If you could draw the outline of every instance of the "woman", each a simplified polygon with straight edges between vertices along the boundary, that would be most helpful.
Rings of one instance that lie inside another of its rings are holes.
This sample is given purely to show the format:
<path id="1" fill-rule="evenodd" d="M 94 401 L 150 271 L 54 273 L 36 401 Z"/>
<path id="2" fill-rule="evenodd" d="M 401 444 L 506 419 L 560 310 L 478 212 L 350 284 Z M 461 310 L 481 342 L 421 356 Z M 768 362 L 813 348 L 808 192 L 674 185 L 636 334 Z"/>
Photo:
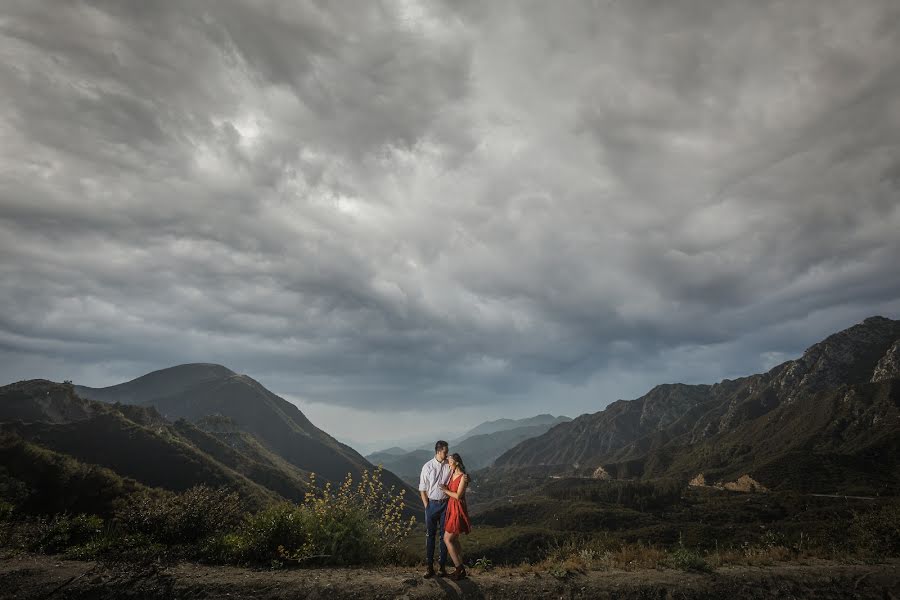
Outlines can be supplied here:
<path id="1" fill-rule="evenodd" d="M 446 512 L 444 531 L 444 541 L 455 567 L 455 571 L 449 575 L 451 579 L 458 580 L 467 577 L 463 562 L 459 537 L 461 533 L 469 533 L 471 526 L 468 515 L 465 497 L 465 493 L 468 482 L 465 466 L 459 454 L 454 452 L 448 459 L 451 474 L 447 485 L 442 485 L 441 489 L 449 496 Z"/>

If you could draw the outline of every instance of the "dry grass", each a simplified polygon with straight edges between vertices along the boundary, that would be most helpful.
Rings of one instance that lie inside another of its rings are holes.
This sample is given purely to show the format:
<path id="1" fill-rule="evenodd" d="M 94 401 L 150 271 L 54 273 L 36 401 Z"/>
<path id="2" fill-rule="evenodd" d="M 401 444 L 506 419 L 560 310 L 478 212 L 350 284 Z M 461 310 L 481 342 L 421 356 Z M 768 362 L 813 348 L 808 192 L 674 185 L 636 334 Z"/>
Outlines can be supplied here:
<path id="1" fill-rule="evenodd" d="M 695 551 L 682 548 L 681 554 L 655 545 L 637 544 L 624 544 L 616 548 L 600 548 L 589 544 L 581 546 L 575 543 L 568 543 L 551 550 L 547 558 L 536 562 L 524 562 L 518 565 L 495 567 L 491 572 L 501 576 L 513 577 L 520 576 L 552 576 L 560 579 L 593 571 L 633 571 L 655 569 L 711 570 L 727 566 L 768 566 L 783 562 L 814 558 L 813 554 L 782 546 L 751 545 L 708 552 Z"/>

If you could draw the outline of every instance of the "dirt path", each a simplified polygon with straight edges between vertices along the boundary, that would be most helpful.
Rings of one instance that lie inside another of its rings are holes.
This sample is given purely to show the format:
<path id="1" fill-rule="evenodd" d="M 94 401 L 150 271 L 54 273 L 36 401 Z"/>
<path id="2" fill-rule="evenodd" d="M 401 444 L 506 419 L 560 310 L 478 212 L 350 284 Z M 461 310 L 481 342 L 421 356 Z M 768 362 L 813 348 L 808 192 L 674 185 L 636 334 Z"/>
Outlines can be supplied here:
<path id="1" fill-rule="evenodd" d="M 0 559 L 0 598 L 21 600 L 146 598 L 151 599 L 293 599 L 394 598 L 413 599 L 436 598 L 490 598 L 505 599 L 542 598 L 659 599 L 728 598 L 732 600 L 747 598 L 855 598 L 900 599 L 900 561 L 877 565 L 842 565 L 834 563 L 785 564 L 769 567 L 725 567 L 711 574 L 696 574 L 667 570 L 593 572 L 561 581 L 548 576 L 491 573 L 476 575 L 459 583 L 443 579 L 423 580 L 415 569 L 394 568 L 374 569 L 319 569 L 268 571 L 186 564 L 163 568 L 116 568 L 89 562 L 64 561 L 43 555 Z"/>

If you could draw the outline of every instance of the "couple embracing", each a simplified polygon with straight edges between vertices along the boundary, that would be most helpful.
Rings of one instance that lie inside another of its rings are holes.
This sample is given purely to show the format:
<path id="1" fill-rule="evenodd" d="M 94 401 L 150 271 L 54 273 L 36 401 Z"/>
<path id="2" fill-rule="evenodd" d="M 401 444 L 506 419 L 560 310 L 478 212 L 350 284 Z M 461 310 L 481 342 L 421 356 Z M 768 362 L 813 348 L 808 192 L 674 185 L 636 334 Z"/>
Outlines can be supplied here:
<path id="1" fill-rule="evenodd" d="M 459 454 L 449 455 L 449 446 L 446 441 L 440 440 L 435 443 L 435 456 L 422 467 L 419 485 L 420 495 L 425 508 L 426 540 L 426 560 L 427 568 L 424 578 L 434 577 L 435 573 L 433 565 L 436 540 L 440 540 L 439 569 L 438 576 L 447 576 L 446 563 L 448 550 L 455 567 L 454 572 L 448 575 L 452 579 L 457 580 L 467 577 L 463 563 L 459 538 L 460 534 L 469 532 L 471 528 L 465 498 L 465 493 L 469 478 L 466 473 L 465 466 Z"/>

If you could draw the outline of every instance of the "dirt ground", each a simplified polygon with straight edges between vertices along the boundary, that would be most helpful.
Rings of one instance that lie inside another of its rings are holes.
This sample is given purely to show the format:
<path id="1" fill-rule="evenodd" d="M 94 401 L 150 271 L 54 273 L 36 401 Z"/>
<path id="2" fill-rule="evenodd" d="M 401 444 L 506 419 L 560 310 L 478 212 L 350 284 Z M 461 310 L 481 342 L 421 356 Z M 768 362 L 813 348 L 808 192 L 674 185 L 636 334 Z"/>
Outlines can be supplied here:
<path id="1" fill-rule="evenodd" d="M 783 564 L 767 567 L 728 567 L 709 574 L 686 573 L 672 570 L 616 571 L 592 572 L 560 581 L 548 575 L 495 572 L 476 574 L 460 582 L 443 579 L 423 580 L 418 570 L 401 568 L 358 569 L 314 569 L 267 571 L 241 568 L 187 564 L 165 567 L 118 567 L 89 562 L 67 561 L 45 556 L 22 556 L 0 559 L 0 597 L 19 600 L 80 598 L 101 599 L 135 598 L 162 599 L 307 599 L 381 598 L 385 599 L 460 598 L 511 599 L 534 598 L 664 599 L 721 598 L 737 599 L 752 598 L 857 598 L 900 599 L 900 560 L 878 565 L 844 565 L 819 561 L 802 564 Z"/>

